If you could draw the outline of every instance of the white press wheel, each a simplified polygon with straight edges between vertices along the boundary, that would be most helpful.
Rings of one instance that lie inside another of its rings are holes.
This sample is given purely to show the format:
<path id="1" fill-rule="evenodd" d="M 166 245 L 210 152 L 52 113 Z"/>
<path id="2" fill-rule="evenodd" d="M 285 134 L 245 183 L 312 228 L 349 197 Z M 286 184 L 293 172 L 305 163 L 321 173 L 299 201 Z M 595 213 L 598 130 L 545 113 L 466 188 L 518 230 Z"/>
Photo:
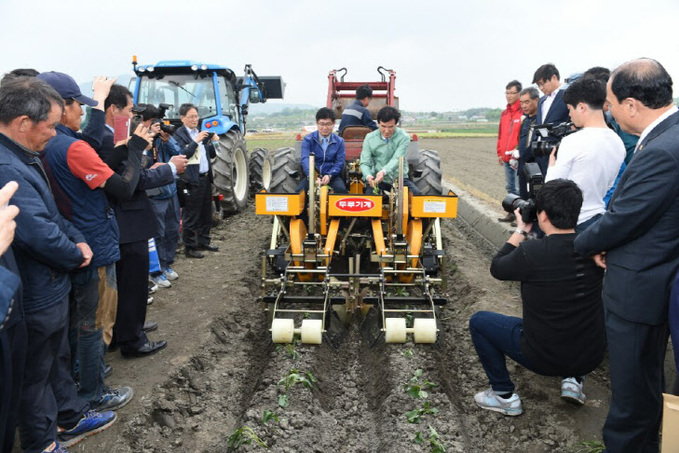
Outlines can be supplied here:
<path id="1" fill-rule="evenodd" d="M 301 325 L 301 342 L 305 344 L 322 344 L 322 320 L 318 319 L 303 319 Z"/>
<path id="2" fill-rule="evenodd" d="M 435 343 L 437 337 L 437 333 L 436 320 L 432 318 L 415 318 L 413 325 L 414 343 Z"/>
<path id="3" fill-rule="evenodd" d="M 386 343 L 405 343 L 406 339 L 406 318 L 385 318 L 385 339 Z"/>
<path id="4" fill-rule="evenodd" d="M 271 329 L 272 339 L 273 343 L 290 343 L 293 341 L 294 333 L 294 319 L 289 319 L 277 318 L 272 321 Z"/>

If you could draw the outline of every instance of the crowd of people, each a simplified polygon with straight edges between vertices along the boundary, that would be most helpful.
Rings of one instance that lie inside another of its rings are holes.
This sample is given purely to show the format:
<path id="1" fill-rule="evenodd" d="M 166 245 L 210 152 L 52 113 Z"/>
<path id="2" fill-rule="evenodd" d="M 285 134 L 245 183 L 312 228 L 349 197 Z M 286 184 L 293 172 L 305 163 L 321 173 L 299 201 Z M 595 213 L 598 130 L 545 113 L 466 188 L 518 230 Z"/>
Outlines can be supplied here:
<path id="1" fill-rule="evenodd" d="M 113 370 L 105 363 L 105 353 L 119 349 L 123 358 L 145 357 L 166 348 L 166 340 L 153 341 L 146 335 L 159 327 L 146 319 L 149 286 L 168 287 L 180 277 L 173 268 L 180 233 L 187 257 L 197 259 L 218 248 L 211 243 L 212 209 L 212 161 L 218 136 L 199 129 L 198 109 L 190 103 L 178 107 L 182 126 L 175 131 L 162 125 L 163 107 L 133 104 L 132 92 L 104 76 L 94 78 L 92 98 L 83 95 L 73 78 L 64 73 L 20 69 L 6 74 L 0 83 L 0 433 L 0 449 L 11 452 L 17 427 L 24 452 L 59 452 L 114 424 L 117 410 L 133 399 L 133 387 L 109 388 L 104 380 Z M 493 259 L 490 272 L 497 279 L 521 281 L 523 318 L 481 311 L 470 318 L 470 335 L 491 386 L 473 397 L 479 407 L 515 417 L 524 411 L 507 369 L 506 356 L 537 374 L 561 377 L 561 398 L 579 405 L 585 404 L 584 382 L 608 351 L 612 399 L 602 435 L 608 452 L 658 451 L 664 385 L 663 364 L 670 327 L 678 327 L 679 311 L 679 184 L 679 114 L 672 100 L 672 80 L 660 62 L 639 58 L 612 71 L 597 66 L 563 84 L 554 64 L 541 65 L 527 89 L 516 79 L 506 85 L 507 108 L 501 116 L 497 145 L 498 163 L 504 167 L 507 192 L 530 200 L 501 221 L 514 221 L 517 228 Z M 410 137 L 399 126 L 400 112 L 389 105 L 380 109 L 374 121 L 368 108 L 373 92 L 365 85 L 357 90 L 355 102 L 343 111 L 339 135 L 334 134 L 335 111 L 324 107 L 316 113 L 317 130 L 302 140 L 301 172 L 308 177 L 311 155 L 315 157 L 316 185 L 328 185 L 337 194 L 348 191 L 342 177 L 346 150 L 341 131 L 349 127 L 369 128 L 359 160 L 366 193 L 391 190 L 398 179 L 399 158 L 406 155 Z M 529 191 L 525 171 L 532 163 L 544 179 Z M 534 133 L 570 121 L 569 129 L 559 137 Z M 159 264 L 150 272 L 149 239 L 155 242 Z M 140 121 L 133 129 L 119 130 L 136 114 Z M 83 105 L 91 107 L 89 121 L 82 128 Z M 417 196 L 419 189 L 405 176 L 402 183 Z M 298 190 L 308 189 L 309 179 L 303 177 Z"/>
<path id="2" fill-rule="evenodd" d="M 492 260 L 491 274 L 498 279 L 521 281 L 523 319 L 490 312 L 477 312 L 470 320 L 470 334 L 491 387 L 475 395 L 475 402 L 482 408 L 513 416 L 523 413 L 522 403 L 506 368 L 506 356 L 537 374 L 561 377 L 561 398 L 580 405 L 585 404 L 584 384 L 586 375 L 600 365 L 607 347 L 612 397 L 603 430 L 603 439 L 607 452 L 658 452 L 664 381 L 663 367 L 669 334 L 679 347 L 679 192 L 679 112 L 672 99 L 672 78 L 658 61 L 642 58 L 622 64 L 611 73 L 607 68 L 594 67 L 562 84 L 558 70 L 550 63 L 537 69 L 533 81 L 544 94 L 539 99 L 534 88 L 522 89 L 516 80 L 506 85 L 508 105 L 501 122 L 497 148 L 499 163 L 506 163 L 505 154 L 518 158 L 517 169 L 536 161 L 544 180 L 539 188 L 529 191 L 519 170 L 519 187 L 514 187 L 515 175 L 507 171 L 507 190 L 536 198 L 515 211 L 515 231 Z M 568 121 L 572 123 L 561 136 L 533 134 L 540 128 L 548 129 Z M 518 132 L 510 119 L 519 106 L 524 114 Z"/>
<path id="3" fill-rule="evenodd" d="M 28 452 L 62 452 L 88 436 L 104 430 L 116 421 L 115 411 L 128 404 L 135 394 L 132 387 L 109 388 L 105 381 L 113 368 L 105 363 L 105 353 L 118 350 L 126 358 L 146 357 L 167 347 L 166 340 L 151 341 L 146 334 L 158 329 L 158 324 L 146 319 L 150 287 L 167 287 L 179 277 L 172 267 L 179 240 L 181 211 L 187 257 L 202 258 L 200 250 L 217 251 L 209 242 L 212 222 L 210 157 L 214 157 L 213 135 L 198 131 L 197 107 L 187 103 L 180 107 L 182 126 L 172 135 L 161 121 L 165 112 L 153 105 L 134 105 L 132 93 L 113 79 L 95 77 L 92 97 L 84 96 L 73 78 L 63 73 L 17 69 L 5 75 L 0 82 L 0 367 L 0 450 L 12 451 L 17 425 L 22 449 Z M 150 239 L 154 242 L 160 266 L 150 274 Z M 177 183 L 181 179 L 186 201 L 180 212 Z M 88 123 L 82 128 L 83 105 L 91 107 Z M 136 114 L 139 122 L 130 133 L 131 118 Z"/>

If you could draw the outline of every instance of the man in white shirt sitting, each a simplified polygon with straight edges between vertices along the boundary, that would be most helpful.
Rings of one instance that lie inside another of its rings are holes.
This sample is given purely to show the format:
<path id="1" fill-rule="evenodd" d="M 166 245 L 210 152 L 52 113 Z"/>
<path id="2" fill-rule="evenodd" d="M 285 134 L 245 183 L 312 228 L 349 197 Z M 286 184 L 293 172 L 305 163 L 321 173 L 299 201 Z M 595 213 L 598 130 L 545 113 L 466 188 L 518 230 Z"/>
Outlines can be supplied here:
<path id="1" fill-rule="evenodd" d="M 583 192 L 583 202 L 575 232 L 582 232 L 599 218 L 605 211 L 604 197 L 614 182 L 626 153 L 622 140 L 606 124 L 603 113 L 603 108 L 606 98 L 606 87 L 601 81 L 590 78 L 583 78 L 574 82 L 566 89 L 563 98 L 568 108 L 571 120 L 580 130 L 564 138 L 558 148 L 550 154 L 549 165 L 545 179 L 546 182 L 560 178 L 569 179 L 575 182 Z"/>

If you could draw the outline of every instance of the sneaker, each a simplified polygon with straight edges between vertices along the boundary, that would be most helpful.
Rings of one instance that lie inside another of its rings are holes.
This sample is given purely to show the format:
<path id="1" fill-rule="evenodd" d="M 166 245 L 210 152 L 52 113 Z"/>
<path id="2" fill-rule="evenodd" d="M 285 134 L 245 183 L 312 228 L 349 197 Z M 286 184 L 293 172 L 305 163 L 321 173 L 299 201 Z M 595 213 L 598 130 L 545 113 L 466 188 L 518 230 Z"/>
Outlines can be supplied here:
<path id="1" fill-rule="evenodd" d="M 68 453 L 66 449 L 57 442 L 52 442 L 49 446 L 42 451 L 42 453 Z"/>
<path id="2" fill-rule="evenodd" d="M 561 398 L 570 403 L 578 405 L 584 405 L 587 396 L 583 393 L 584 378 L 579 384 L 575 377 L 569 377 L 562 380 L 561 385 Z"/>
<path id="3" fill-rule="evenodd" d="M 477 393 L 474 398 L 477 405 L 481 408 L 502 413 L 502 414 L 510 416 L 519 416 L 522 412 L 522 404 L 518 394 L 512 394 L 510 398 L 506 399 L 499 397 L 494 390 L 490 388 L 482 392 Z"/>
<path id="4" fill-rule="evenodd" d="M 147 305 L 151 305 L 153 303 L 154 299 L 154 297 L 152 296 L 148 296 L 147 303 Z"/>
<path id="5" fill-rule="evenodd" d="M 66 447 L 70 447 L 80 442 L 89 436 L 100 432 L 111 426 L 115 421 L 117 417 L 115 412 L 107 411 L 99 413 L 92 409 L 84 414 L 76 426 L 68 430 L 59 428 L 58 433 L 58 439 L 62 446 Z"/>
<path id="6" fill-rule="evenodd" d="M 130 402 L 134 394 L 133 389 L 129 387 L 122 387 L 118 389 L 105 388 L 101 398 L 94 406 L 96 411 L 108 411 L 120 409 Z"/>
<path id="7" fill-rule="evenodd" d="M 151 294 L 155 293 L 158 289 L 158 285 L 157 285 L 152 281 L 152 277 L 149 276 L 148 290 L 149 294 Z"/>
<path id="8" fill-rule="evenodd" d="M 167 279 L 168 280 L 172 281 L 178 279 L 178 274 L 169 266 L 165 269 L 164 274 Z"/>
<path id="9" fill-rule="evenodd" d="M 161 273 L 161 274 L 155 277 L 151 277 L 151 280 L 159 287 L 163 288 L 167 288 L 171 286 L 171 284 L 164 274 Z"/>

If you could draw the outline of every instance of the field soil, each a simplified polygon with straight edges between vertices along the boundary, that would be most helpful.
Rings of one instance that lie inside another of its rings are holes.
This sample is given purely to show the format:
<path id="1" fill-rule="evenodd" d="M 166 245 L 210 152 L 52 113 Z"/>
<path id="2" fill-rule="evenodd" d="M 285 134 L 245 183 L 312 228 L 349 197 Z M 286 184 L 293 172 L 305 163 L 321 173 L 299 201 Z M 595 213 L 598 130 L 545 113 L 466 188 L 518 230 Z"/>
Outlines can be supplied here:
<path id="1" fill-rule="evenodd" d="M 518 284 L 496 281 L 487 272 L 494 250 L 460 219 L 443 222 L 443 233 L 447 254 L 448 302 L 439 315 L 439 341 L 435 344 L 386 344 L 381 339 L 371 348 L 354 324 L 337 350 L 325 341 L 322 345 L 275 346 L 271 343 L 266 313 L 260 297 L 261 254 L 268 248 L 271 219 L 255 216 L 251 205 L 246 212 L 227 218 L 213 230 L 214 243 L 221 249 L 201 260 L 189 259 L 180 254 L 175 268 L 181 277 L 169 289 L 159 289 L 146 318 L 160 323 L 159 330 L 150 334 L 151 340 L 167 339 L 168 348 L 149 358 L 125 360 L 117 352 L 108 354 L 107 361 L 114 367 L 108 385 L 134 387 L 134 400 L 118 412 L 118 421 L 109 429 L 82 442 L 71 451 L 102 452 L 225 452 L 229 436 L 241 427 L 251 429 L 272 452 L 432 452 L 430 427 L 436 431 L 446 452 L 583 452 L 581 442 L 599 439 L 609 400 L 606 364 L 587 377 L 585 389 L 588 402 L 582 407 L 571 406 L 560 399 L 560 379 L 537 376 L 510 362 L 509 367 L 524 405 L 524 415 L 512 418 L 479 409 L 472 400 L 475 393 L 489 386 L 470 339 L 467 319 L 478 310 L 492 310 L 511 315 L 521 315 Z M 420 141 L 421 147 L 440 151 L 445 178 L 492 206 L 497 206 L 504 195 L 504 175 L 495 157 L 493 139 L 458 138 Z M 403 388 L 420 372 L 419 382 L 432 382 L 426 399 L 413 399 Z M 310 389 L 299 383 L 287 390 L 278 382 L 294 370 L 314 381 Z M 438 413 L 422 415 L 420 424 L 409 423 L 405 413 L 424 406 L 425 402 Z M 237 451 L 266 451 L 254 442 Z M 266 410 L 275 413 L 277 420 L 261 421 Z M 286 393 L 290 405 L 281 408 L 279 400 Z M 414 442 L 419 431 L 424 443 Z"/>

